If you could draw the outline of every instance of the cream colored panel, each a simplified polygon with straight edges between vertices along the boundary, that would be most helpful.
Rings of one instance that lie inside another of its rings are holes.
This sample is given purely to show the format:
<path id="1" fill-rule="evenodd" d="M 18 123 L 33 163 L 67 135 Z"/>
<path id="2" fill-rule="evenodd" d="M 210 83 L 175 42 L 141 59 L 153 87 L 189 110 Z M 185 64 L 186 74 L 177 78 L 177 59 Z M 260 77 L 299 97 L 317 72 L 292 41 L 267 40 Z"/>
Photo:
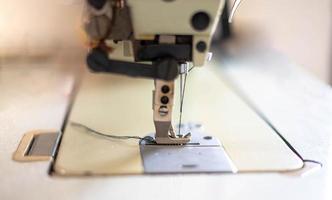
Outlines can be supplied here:
<path id="1" fill-rule="evenodd" d="M 81 123 L 94 128 L 100 131 L 116 135 L 145 135 L 153 130 L 152 111 L 152 95 L 153 81 L 128 78 L 120 76 L 103 74 L 103 75 L 87 73 L 83 80 L 83 84 L 74 104 L 69 120 Z M 86 174 L 95 173 L 102 174 L 106 173 L 117 174 L 135 174 L 143 172 L 139 151 L 138 140 L 130 141 L 108 140 L 91 134 L 71 126 L 67 124 L 61 145 L 55 168 L 56 172 L 63 174 Z"/>
<path id="2" fill-rule="evenodd" d="M 192 51 L 193 55 L 193 62 L 194 66 L 200 66 L 198 67 L 204 66 L 207 60 L 208 51 L 210 48 L 210 42 L 211 38 L 210 37 L 200 36 L 194 36 L 193 39 Z M 199 52 L 196 48 L 197 43 L 201 42 L 201 41 L 206 43 L 207 47 L 206 46 L 206 51 L 202 52 Z"/>
<path id="3" fill-rule="evenodd" d="M 185 102 L 185 113 L 184 117 L 188 121 L 202 122 L 206 128 L 206 132 L 218 136 L 233 162 L 240 172 L 249 171 L 281 171 L 301 168 L 303 164 L 301 160 L 288 148 L 277 134 L 253 111 L 249 108 L 247 104 L 234 93 L 216 74 L 221 73 L 208 66 L 205 68 L 197 68 L 195 72 L 191 74 L 187 88 L 187 96 Z"/>
<path id="4" fill-rule="evenodd" d="M 286 171 L 301 168 L 302 162 L 284 143 L 272 129 L 236 95 L 225 84 L 216 74 L 211 65 L 204 68 L 193 69 L 188 78 L 184 108 L 184 121 L 199 122 L 203 124 L 207 133 L 216 136 L 220 139 L 229 155 L 240 172 L 249 171 Z M 144 136 L 154 131 L 152 115 L 152 98 L 153 80 L 136 79 L 112 75 L 86 73 L 82 86 L 73 107 L 69 120 L 84 124 L 99 131 L 116 135 L 135 135 Z M 55 168 L 56 172 L 66 174 L 138 174 L 143 172 L 139 151 L 138 141 L 122 141 L 105 139 L 88 133 L 83 130 L 67 125 L 56 161 Z M 177 122 L 178 104 L 176 104 L 174 112 L 175 123 Z"/>
<path id="5" fill-rule="evenodd" d="M 224 0 L 177 0 L 173 1 L 153 0 L 127 0 L 128 3 L 131 9 L 131 13 L 133 22 L 134 33 L 136 38 L 145 38 L 146 35 L 166 34 L 203 35 L 210 35 L 214 29 L 216 24 L 217 20 L 213 23 L 205 30 L 201 32 L 196 32 L 191 26 L 191 18 L 196 12 L 201 11 L 205 11 L 210 15 L 211 21 L 215 18 L 219 19 L 221 8 L 224 4 Z"/>

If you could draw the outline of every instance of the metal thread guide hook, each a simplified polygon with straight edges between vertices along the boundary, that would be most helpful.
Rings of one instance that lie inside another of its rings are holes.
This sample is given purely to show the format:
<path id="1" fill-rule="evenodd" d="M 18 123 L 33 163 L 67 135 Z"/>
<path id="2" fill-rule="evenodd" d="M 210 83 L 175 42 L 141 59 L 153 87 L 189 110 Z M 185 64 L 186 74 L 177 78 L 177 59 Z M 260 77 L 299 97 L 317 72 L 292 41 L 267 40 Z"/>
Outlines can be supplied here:
<path id="1" fill-rule="evenodd" d="M 232 23 L 234 17 L 236 12 L 240 5 L 242 1 L 243 0 L 235 0 L 235 1 L 232 7 L 231 12 L 229 16 L 228 21 L 230 23 Z"/>

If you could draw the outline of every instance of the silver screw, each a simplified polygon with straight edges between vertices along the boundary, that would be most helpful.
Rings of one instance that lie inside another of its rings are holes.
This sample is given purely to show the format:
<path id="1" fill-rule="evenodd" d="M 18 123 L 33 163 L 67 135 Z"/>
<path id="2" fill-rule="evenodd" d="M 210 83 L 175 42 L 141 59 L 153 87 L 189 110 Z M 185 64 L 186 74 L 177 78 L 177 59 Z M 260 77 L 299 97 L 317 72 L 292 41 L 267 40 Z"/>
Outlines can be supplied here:
<path id="1" fill-rule="evenodd" d="M 160 116 L 166 116 L 168 113 L 168 108 L 166 106 L 162 106 L 159 108 L 159 112 Z"/>

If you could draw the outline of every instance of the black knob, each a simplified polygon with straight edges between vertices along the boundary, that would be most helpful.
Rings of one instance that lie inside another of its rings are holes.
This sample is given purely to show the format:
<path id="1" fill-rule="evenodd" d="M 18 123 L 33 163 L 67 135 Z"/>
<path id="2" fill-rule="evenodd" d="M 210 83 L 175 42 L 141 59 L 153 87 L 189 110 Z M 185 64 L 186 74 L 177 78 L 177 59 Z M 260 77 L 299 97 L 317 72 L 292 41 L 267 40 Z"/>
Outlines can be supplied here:
<path id="1" fill-rule="evenodd" d="M 179 72 L 179 65 L 177 61 L 173 58 L 162 58 L 164 59 L 159 60 L 154 63 L 155 74 L 154 76 L 159 79 L 168 80 L 173 80 L 178 76 Z"/>
<path id="2" fill-rule="evenodd" d="M 203 41 L 201 41 L 196 44 L 196 49 L 200 52 L 205 52 L 207 48 L 207 46 L 205 42 Z"/>
<path id="3" fill-rule="evenodd" d="M 99 10 L 102 8 L 103 8 L 103 7 L 106 2 L 106 0 L 88 0 L 88 3 L 93 7 Z"/>
<path id="4" fill-rule="evenodd" d="M 191 20 L 191 24 L 193 28 L 197 31 L 203 31 L 208 27 L 210 23 L 210 19 L 209 15 L 205 12 L 199 12 L 194 14 Z"/>

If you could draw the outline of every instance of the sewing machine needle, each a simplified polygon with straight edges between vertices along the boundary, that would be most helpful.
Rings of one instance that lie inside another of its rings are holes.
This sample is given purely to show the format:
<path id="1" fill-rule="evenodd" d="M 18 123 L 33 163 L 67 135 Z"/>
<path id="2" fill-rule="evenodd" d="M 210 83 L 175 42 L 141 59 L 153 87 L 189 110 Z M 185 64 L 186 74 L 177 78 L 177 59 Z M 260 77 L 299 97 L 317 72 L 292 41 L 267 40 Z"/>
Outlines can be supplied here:
<path id="1" fill-rule="evenodd" d="M 188 72 L 186 72 L 184 76 L 184 78 L 183 82 L 181 80 L 181 85 L 183 84 L 183 86 L 181 86 L 182 90 L 181 95 L 180 106 L 180 110 L 179 125 L 179 135 L 182 136 L 181 134 L 182 120 L 183 107 L 185 92 L 186 86 L 187 76 Z"/>
<path id="2" fill-rule="evenodd" d="M 182 115 L 182 107 L 183 91 L 183 75 L 181 72 L 180 77 L 180 107 L 179 118 L 178 131 L 178 135 L 181 136 L 181 131 Z"/>

